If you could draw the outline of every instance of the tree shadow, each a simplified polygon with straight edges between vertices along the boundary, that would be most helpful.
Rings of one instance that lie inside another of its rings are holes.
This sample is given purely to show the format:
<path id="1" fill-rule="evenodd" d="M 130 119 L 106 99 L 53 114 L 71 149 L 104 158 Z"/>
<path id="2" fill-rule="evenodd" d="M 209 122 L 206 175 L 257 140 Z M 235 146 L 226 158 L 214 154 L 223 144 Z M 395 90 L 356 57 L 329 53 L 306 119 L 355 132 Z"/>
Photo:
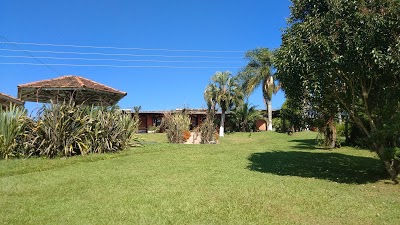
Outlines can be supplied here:
<path id="1" fill-rule="evenodd" d="M 264 173 L 269 173 L 284 176 L 296 176 L 308 178 L 314 178 L 349 184 L 360 184 L 373 183 L 388 178 L 380 161 L 381 160 L 365 157 L 353 156 L 329 152 L 324 153 L 295 151 L 291 152 L 281 151 L 273 151 L 275 152 L 254 153 L 248 158 L 250 162 L 248 169 Z"/>
<path id="2" fill-rule="evenodd" d="M 298 143 L 294 146 L 292 146 L 293 149 L 304 150 L 310 150 L 319 149 L 315 146 L 318 144 L 316 139 L 298 139 L 294 140 L 290 140 L 289 142 L 291 142 Z"/>

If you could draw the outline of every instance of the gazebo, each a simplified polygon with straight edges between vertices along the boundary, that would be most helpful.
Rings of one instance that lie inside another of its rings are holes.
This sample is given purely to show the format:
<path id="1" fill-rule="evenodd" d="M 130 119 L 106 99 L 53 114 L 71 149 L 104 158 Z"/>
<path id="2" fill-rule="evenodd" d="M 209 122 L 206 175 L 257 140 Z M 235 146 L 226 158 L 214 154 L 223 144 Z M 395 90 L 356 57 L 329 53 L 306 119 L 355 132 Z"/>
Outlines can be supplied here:
<path id="1" fill-rule="evenodd" d="M 110 106 L 114 105 L 128 93 L 123 92 L 80 76 L 68 75 L 52 79 L 39 81 L 18 85 L 18 97 L 25 101 L 48 103 L 51 102 L 68 101 L 72 98 L 76 104 L 95 105 Z"/>
<path id="2" fill-rule="evenodd" d="M 5 109 L 9 107 L 11 103 L 17 106 L 22 107 L 24 106 L 24 101 L 21 100 L 5 94 L 1 93 L 0 94 L 0 104 L 2 109 Z"/>

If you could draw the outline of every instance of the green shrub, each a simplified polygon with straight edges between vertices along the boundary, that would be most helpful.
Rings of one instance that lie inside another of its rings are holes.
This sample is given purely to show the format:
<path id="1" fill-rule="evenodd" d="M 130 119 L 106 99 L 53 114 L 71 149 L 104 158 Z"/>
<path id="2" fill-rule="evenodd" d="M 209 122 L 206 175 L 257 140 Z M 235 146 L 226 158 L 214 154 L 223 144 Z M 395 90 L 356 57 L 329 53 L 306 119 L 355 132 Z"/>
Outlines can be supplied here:
<path id="1" fill-rule="evenodd" d="M 30 129 L 27 134 L 26 147 L 34 147 L 35 149 L 28 151 L 34 154 L 47 157 L 66 156 L 70 156 L 78 154 L 84 154 L 88 153 L 88 147 L 85 141 L 85 136 L 87 131 L 86 127 L 90 118 L 83 107 L 77 106 L 71 101 L 68 103 L 56 104 L 52 104 L 43 107 L 38 117 L 37 121 L 32 123 Z"/>
<path id="2" fill-rule="evenodd" d="M 336 126 L 336 131 L 338 138 L 339 136 L 341 137 L 345 137 L 345 123 L 340 123 L 342 124 L 337 123 Z"/>
<path id="3" fill-rule="evenodd" d="M 233 126 L 233 130 L 237 131 L 246 132 L 250 132 L 255 130 L 256 128 L 256 121 L 259 119 L 263 118 L 261 114 L 257 109 L 256 111 L 256 107 L 247 102 L 243 102 L 235 107 L 231 112 L 232 113 L 228 116 L 230 117 L 227 121 L 231 122 Z"/>
<path id="4" fill-rule="evenodd" d="M 189 130 L 190 124 L 191 124 L 190 117 L 184 112 L 173 113 L 167 112 L 168 113 L 164 113 L 164 116 L 162 120 L 161 126 L 164 128 L 167 135 L 168 141 L 171 143 L 182 143 L 185 141 L 184 138 L 184 132 Z"/>
<path id="5" fill-rule="evenodd" d="M 89 115 L 89 120 L 87 123 L 86 129 L 85 142 L 90 153 L 95 153 L 112 152 L 122 150 L 130 146 L 138 145 L 139 141 L 136 134 L 138 129 L 138 121 L 136 117 L 132 118 L 128 115 L 124 114 L 119 110 L 96 107 L 91 107 Z"/>
<path id="6" fill-rule="evenodd" d="M 21 138 L 23 134 L 24 124 L 26 117 L 26 111 L 22 109 L 11 104 L 8 110 L 4 110 L 0 107 L 0 157 L 5 158 L 16 157 L 21 155 Z"/>
<path id="7" fill-rule="evenodd" d="M 276 132 L 283 132 L 282 119 L 280 118 L 273 118 L 272 120 L 273 128 L 274 128 Z"/>
<path id="8" fill-rule="evenodd" d="M 344 143 L 346 139 L 345 128 L 345 123 L 340 123 L 342 124 L 337 123 L 336 125 L 337 145 L 340 146 L 341 146 L 343 142 Z"/>
<path id="9" fill-rule="evenodd" d="M 43 108 L 36 121 L 32 120 L 27 120 L 24 132 L 24 149 L 27 156 L 35 155 L 48 157 L 65 156 L 70 156 L 79 154 L 83 155 L 91 153 L 97 153 L 112 152 L 122 150 L 130 146 L 134 146 L 139 144 L 138 136 L 136 135 L 138 127 L 138 121 L 125 114 L 118 110 L 99 107 L 93 107 L 77 106 L 72 102 L 60 104 L 51 104 Z"/>

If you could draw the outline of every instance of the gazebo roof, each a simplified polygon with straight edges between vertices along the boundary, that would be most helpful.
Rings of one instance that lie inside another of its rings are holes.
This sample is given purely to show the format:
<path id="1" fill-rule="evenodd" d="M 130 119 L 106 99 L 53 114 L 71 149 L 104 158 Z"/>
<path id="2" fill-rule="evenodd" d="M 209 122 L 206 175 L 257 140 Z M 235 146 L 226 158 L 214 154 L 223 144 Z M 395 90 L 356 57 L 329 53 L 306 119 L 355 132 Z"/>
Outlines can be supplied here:
<path id="1" fill-rule="evenodd" d="M 10 103 L 12 103 L 18 106 L 23 106 L 24 104 L 25 103 L 21 100 L 5 94 L 0 92 L 0 104 L 2 108 L 6 108 L 10 106 Z"/>
<path id="2" fill-rule="evenodd" d="M 126 93 L 83 77 L 71 75 L 68 75 L 52 79 L 39 81 L 18 85 L 18 94 L 19 98 L 26 101 L 41 102 L 60 101 L 68 100 L 72 97 L 77 104 L 100 105 L 114 105 L 128 93 Z"/>

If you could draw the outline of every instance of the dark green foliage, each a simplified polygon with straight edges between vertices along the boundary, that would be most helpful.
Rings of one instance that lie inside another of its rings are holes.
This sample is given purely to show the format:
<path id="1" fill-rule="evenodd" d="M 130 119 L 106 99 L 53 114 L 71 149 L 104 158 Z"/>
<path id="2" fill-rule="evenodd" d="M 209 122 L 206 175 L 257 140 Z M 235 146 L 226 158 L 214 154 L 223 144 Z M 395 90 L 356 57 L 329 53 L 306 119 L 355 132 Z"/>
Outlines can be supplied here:
<path id="1" fill-rule="evenodd" d="M 368 147 L 374 150 L 383 161 L 392 179 L 396 182 L 399 170 L 394 167 L 395 158 L 387 160 L 385 150 L 398 146 L 398 116 L 400 109 L 400 1 L 396 0 L 353 1 L 343 0 L 332 1 L 324 0 L 309 0 L 303 1 L 293 0 L 289 22 L 289 27 L 283 32 L 282 45 L 277 53 L 275 62 L 279 79 L 285 92 L 288 97 L 311 105 L 314 110 L 322 115 L 330 129 L 338 107 L 348 113 L 351 121 L 362 131 L 367 138 Z"/>
<path id="2" fill-rule="evenodd" d="M 273 126 L 276 132 L 286 132 L 287 128 L 286 130 L 285 127 L 288 127 L 288 123 L 285 121 L 280 118 L 273 118 L 272 120 Z M 285 122 L 285 124 L 283 123 Z"/>
<path id="3" fill-rule="evenodd" d="M 255 106 L 252 105 L 247 102 L 246 102 L 239 105 L 233 109 L 230 115 L 230 120 L 231 122 L 234 126 L 234 130 L 236 131 L 247 132 L 254 131 L 255 129 L 255 124 L 256 120 L 262 118 L 262 117 L 261 113 L 257 110 Z"/>
<path id="4" fill-rule="evenodd" d="M 298 103 L 297 103 L 293 100 L 289 98 L 288 97 L 282 106 L 281 110 L 282 126 L 283 132 L 287 132 L 289 128 L 293 133 L 296 130 L 300 130 L 304 128 L 307 122 L 305 121 L 306 119 L 304 115 L 305 114 L 304 110 L 305 109 L 300 107 Z"/>

